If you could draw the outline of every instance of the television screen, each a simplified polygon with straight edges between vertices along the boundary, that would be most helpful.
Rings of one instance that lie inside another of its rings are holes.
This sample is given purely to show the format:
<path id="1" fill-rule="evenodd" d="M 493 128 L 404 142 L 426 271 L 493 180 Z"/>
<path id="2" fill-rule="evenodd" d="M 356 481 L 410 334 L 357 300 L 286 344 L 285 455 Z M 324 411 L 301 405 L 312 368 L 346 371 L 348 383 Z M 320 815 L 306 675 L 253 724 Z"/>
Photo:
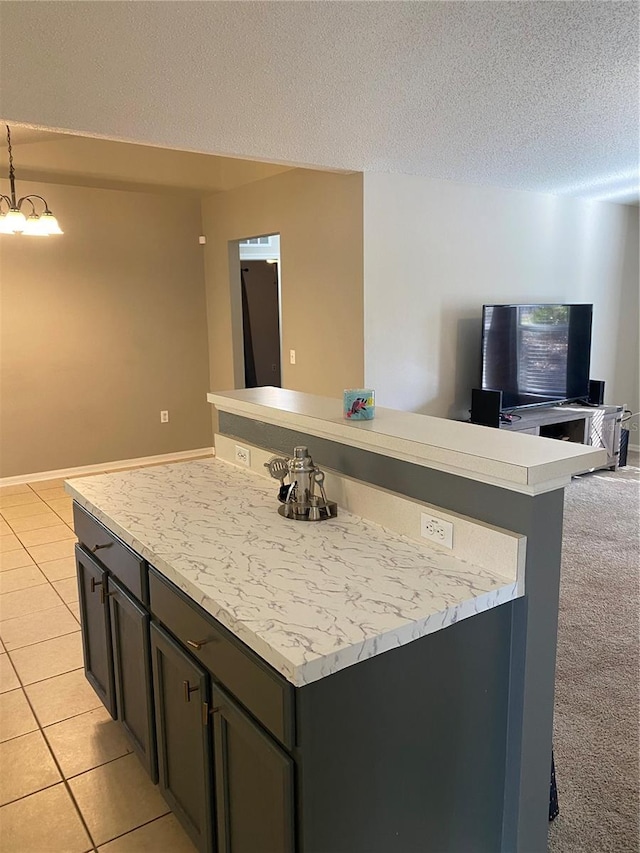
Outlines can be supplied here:
<path id="1" fill-rule="evenodd" d="M 483 311 L 482 354 L 482 390 L 503 391 L 502 408 L 506 410 L 522 407 L 580 400 L 588 398 L 591 342 L 592 304 L 539 304 L 535 305 L 484 305 Z"/>

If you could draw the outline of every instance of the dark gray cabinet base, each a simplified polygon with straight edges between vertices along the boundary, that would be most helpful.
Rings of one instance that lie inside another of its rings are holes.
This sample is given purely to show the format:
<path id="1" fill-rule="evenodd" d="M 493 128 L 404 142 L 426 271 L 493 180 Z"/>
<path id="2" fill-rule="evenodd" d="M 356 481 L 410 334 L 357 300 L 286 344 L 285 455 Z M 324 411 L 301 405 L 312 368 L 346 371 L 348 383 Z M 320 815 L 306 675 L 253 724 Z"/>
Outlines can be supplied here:
<path id="1" fill-rule="evenodd" d="M 87 678 L 112 717 L 116 717 L 115 691 L 112 650 L 111 630 L 107 592 L 108 574 L 93 557 L 89 556 L 81 547 L 76 546 L 75 550 L 83 647 L 84 667 Z"/>
<path id="2" fill-rule="evenodd" d="M 82 548 L 76 549 L 86 675 L 106 705 L 120 719 L 153 778 L 157 767 L 159 789 L 201 853 L 501 853 L 506 853 L 505 804 L 510 794 L 507 771 L 514 621 L 520 601 L 505 604 L 296 689 L 155 569 L 149 568 L 149 612 L 114 575 L 118 552 L 108 549 L 113 566 L 109 571 Z M 126 565 L 138 563 L 127 554 Z"/>
<path id="3" fill-rule="evenodd" d="M 215 682 L 210 674 L 161 627 L 151 623 L 151 642 L 159 769 L 159 786 L 165 798 L 201 853 L 295 853 L 294 817 L 294 762 L 290 755 Z"/>
<path id="4" fill-rule="evenodd" d="M 109 592 L 116 698 L 117 716 L 127 733 L 140 759 L 153 781 L 157 781 L 155 726 L 153 707 L 149 628 L 151 616 L 117 581 L 110 579 Z"/>
<path id="5" fill-rule="evenodd" d="M 211 743 L 209 720 L 208 674 L 161 628 L 151 624 L 151 648 L 156 716 L 159 775 L 159 787 L 172 810 L 180 820 L 201 853 L 210 853 L 216 849 L 213 834 Z"/>
<path id="6" fill-rule="evenodd" d="M 215 739 L 214 743 L 218 840 L 218 853 L 294 853 L 295 846 L 293 817 L 294 785 L 293 760 L 219 687 L 213 686 L 212 696 Z"/>
<path id="7" fill-rule="evenodd" d="M 506 746 L 509 664 L 510 604 L 506 604 L 398 648 L 381 654 L 297 690 L 297 704 L 299 745 L 299 818 L 303 853 L 499 853 L 501 848 Z"/>

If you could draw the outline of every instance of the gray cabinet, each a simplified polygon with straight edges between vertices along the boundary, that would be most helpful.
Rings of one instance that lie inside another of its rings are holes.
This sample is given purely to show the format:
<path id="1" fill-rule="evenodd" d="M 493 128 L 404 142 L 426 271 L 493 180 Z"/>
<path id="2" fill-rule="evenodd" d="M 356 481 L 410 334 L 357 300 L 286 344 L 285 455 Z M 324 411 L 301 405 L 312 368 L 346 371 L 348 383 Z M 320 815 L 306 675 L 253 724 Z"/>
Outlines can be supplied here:
<path id="1" fill-rule="evenodd" d="M 293 760 L 221 689 L 214 684 L 212 691 L 217 818 L 218 836 L 218 853 L 293 853 L 295 848 L 293 812 L 294 790 Z"/>
<path id="2" fill-rule="evenodd" d="M 95 559 L 90 556 L 77 544 L 75 550 L 83 647 L 84 667 L 87 678 L 112 717 L 116 717 L 114 678 L 111 631 L 108 600 L 108 574 Z"/>
<path id="3" fill-rule="evenodd" d="M 125 729 L 139 757 L 153 781 L 157 781 L 157 770 L 149 637 L 150 618 L 148 613 L 117 581 L 110 579 L 109 584 L 109 598 L 115 683 L 117 716 Z"/>
<path id="4" fill-rule="evenodd" d="M 151 566 L 149 573 L 150 606 L 154 619 L 162 622 L 163 628 L 152 623 L 152 648 L 161 789 L 170 805 L 201 850 L 209 850 L 203 834 L 206 828 L 216 837 L 210 841 L 218 853 L 294 853 L 294 760 L 275 738 L 288 747 L 293 743 L 293 705 L 290 685 L 229 636 L 228 632 Z"/>
<path id="5" fill-rule="evenodd" d="M 299 687 L 295 688 L 208 612 L 104 528 L 83 512 L 78 517 L 83 546 L 76 549 L 86 673 L 88 678 L 113 715 L 117 715 L 153 777 L 155 753 L 160 791 L 201 853 L 450 853 L 495 853 L 506 848 L 503 843 L 509 715 L 513 603 L 503 605 Z M 135 585 L 148 604 L 135 596 L 128 583 Z M 86 540 L 96 552 L 89 555 Z"/>
<path id="6" fill-rule="evenodd" d="M 73 508 L 75 533 L 87 552 L 96 555 L 102 566 L 112 573 L 137 599 L 144 603 L 148 603 L 147 582 L 147 566 L 145 560 L 131 549 L 99 521 L 75 502 Z"/>
<path id="7" fill-rule="evenodd" d="M 149 581 L 145 562 L 87 512 L 75 506 L 76 529 L 82 544 L 76 550 L 86 676 L 114 718 L 120 720 L 137 754 L 201 853 L 295 853 L 294 762 L 287 750 L 294 746 L 294 715 L 293 688 L 165 578 L 151 568 Z M 151 613 L 132 590 L 148 602 L 151 585 Z"/>
<path id="8" fill-rule="evenodd" d="M 155 783 L 157 777 L 157 767 L 149 637 L 150 615 L 140 600 L 148 599 L 146 562 L 85 510 L 74 503 L 74 526 L 79 539 L 76 554 L 84 659 L 86 676 L 113 717 L 120 721 L 141 761 Z"/>
<path id="9" fill-rule="evenodd" d="M 154 568 L 150 566 L 148 583 L 150 598 L 150 608 L 154 618 L 164 625 L 179 642 L 211 675 L 216 683 L 220 684 L 265 728 L 289 750 L 294 746 L 294 688 L 247 647 Z"/>
<path id="10" fill-rule="evenodd" d="M 151 645 L 158 755 L 159 785 L 164 797 L 189 834 L 200 853 L 209 853 L 216 849 L 213 833 L 211 766 L 211 728 L 209 724 L 209 698 L 207 673 L 160 627 L 151 623 Z"/>

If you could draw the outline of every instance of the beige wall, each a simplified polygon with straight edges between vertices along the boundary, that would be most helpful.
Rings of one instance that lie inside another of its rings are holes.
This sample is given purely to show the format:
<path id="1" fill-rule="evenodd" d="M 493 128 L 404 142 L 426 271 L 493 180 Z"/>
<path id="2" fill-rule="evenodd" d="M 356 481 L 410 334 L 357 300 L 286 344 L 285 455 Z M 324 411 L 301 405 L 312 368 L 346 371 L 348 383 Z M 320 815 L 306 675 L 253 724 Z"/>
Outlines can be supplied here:
<path id="1" fill-rule="evenodd" d="M 363 379 L 363 266 L 362 239 L 362 174 L 340 175 L 307 170 L 293 170 L 241 188 L 209 197 L 203 201 L 203 227 L 207 240 L 205 255 L 210 351 L 211 389 L 224 390 L 242 386 L 241 337 L 233 334 L 233 327 L 240 331 L 238 254 L 234 241 L 254 236 L 278 233 L 281 237 L 282 387 L 329 396 L 341 396 L 344 388 L 361 386 Z M 296 349 L 296 365 L 289 364 L 289 349 Z"/>
<path id="2" fill-rule="evenodd" d="M 197 241 L 201 226 L 200 202 L 164 195 L 35 184 L 19 182 L 20 193 L 39 192 L 46 195 L 66 234 L 43 239 L 0 235 L 1 310 L 0 435 L 0 476 L 12 476 L 211 446 L 210 406 L 204 401 L 208 385 L 208 356 L 202 250 Z M 160 409 L 170 410 L 170 424 L 160 425 Z"/>
<path id="3" fill-rule="evenodd" d="M 605 402 L 626 405 L 638 412 L 638 207 L 435 180 L 422 177 L 367 173 L 364 179 L 365 328 L 366 385 L 375 388 L 379 404 L 446 417 L 468 417 L 471 389 L 479 383 L 482 303 L 525 302 L 582 302 L 594 304 L 591 378 L 605 380 Z M 632 443 L 637 444 L 637 424 L 633 425 Z"/>

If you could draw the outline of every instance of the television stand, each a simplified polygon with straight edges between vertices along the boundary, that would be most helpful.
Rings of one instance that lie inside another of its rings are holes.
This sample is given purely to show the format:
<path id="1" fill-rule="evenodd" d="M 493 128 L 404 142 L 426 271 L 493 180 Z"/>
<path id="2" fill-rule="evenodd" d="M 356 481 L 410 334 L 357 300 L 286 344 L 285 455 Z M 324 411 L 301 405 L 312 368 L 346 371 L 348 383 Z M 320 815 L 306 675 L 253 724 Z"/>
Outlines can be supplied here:
<path id="1" fill-rule="evenodd" d="M 606 449 L 609 457 L 605 466 L 613 471 L 618 468 L 620 447 L 621 421 L 624 410 L 624 406 L 585 406 L 569 404 L 550 407 L 539 407 L 513 412 L 513 420 L 509 423 L 501 422 L 498 428 L 545 437 L 574 442 Z"/>

